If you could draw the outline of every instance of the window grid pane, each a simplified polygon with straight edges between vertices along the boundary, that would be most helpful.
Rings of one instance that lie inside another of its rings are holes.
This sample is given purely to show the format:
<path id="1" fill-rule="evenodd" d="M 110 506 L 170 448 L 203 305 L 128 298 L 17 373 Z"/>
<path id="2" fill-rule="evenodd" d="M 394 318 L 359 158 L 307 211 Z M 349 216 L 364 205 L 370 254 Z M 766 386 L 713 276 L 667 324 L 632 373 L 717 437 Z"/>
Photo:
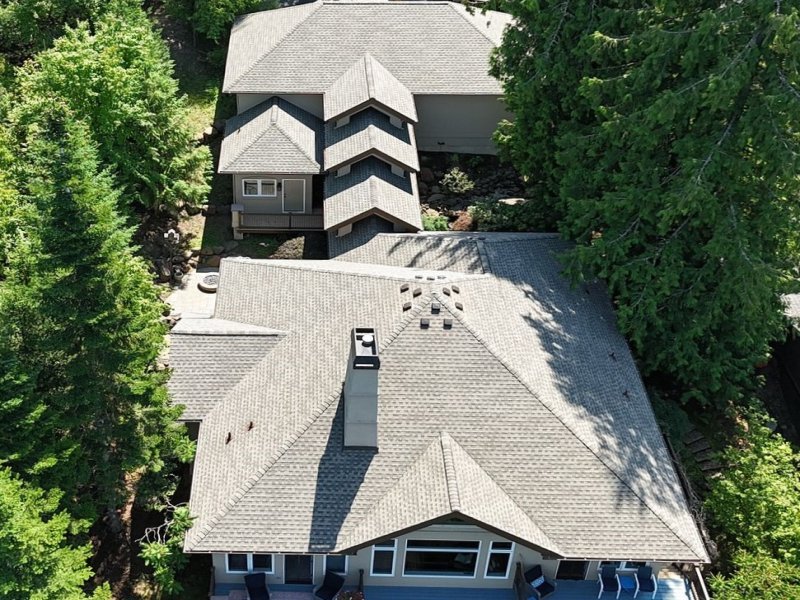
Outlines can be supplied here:
<path id="1" fill-rule="evenodd" d="M 253 562 L 253 571 L 272 572 L 272 555 L 268 554 L 254 554 L 252 558 Z"/>
<path id="2" fill-rule="evenodd" d="M 274 180 L 261 180 L 261 195 L 266 196 L 272 196 L 276 195 L 275 187 L 276 187 Z"/>
<path id="3" fill-rule="evenodd" d="M 246 554 L 227 554 L 228 566 L 228 570 L 234 572 L 248 572 L 248 558 Z"/>
<path id="4" fill-rule="evenodd" d="M 326 570 L 332 571 L 336 573 L 342 574 L 346 574 L 346 556 L 340 555 L 327 555 L 325 564 L 326 566 Z"/>
<path id="5" fill-rule="evenodd" d="M 503 553 L 492 552 L 489 556 L 486 577 L 494 577 L 503 578 L 507 577 L 510 560 L 511 556 L 510 553 L 502 552 Z"/>
<path id="6" fill-rule="evenodd" d="M 437 549 L 433 551 L 429 550 L 408 550 L 406 553 L 404 574 L 408 575 L 437 576 L 459 576 L 470 577 L 474 576 L 478 555 L 476 551 L 445 551 Z"/>
<path id="7" fill-rule="evenodd" d="M 394 555 L 394 550 L 375 550 L 374 552 L 372 564 L 372 574 L 385 575 L 391 575 L 393 571 Z"/>
<path id="8" fill-rule="evenodd" d="M 258 196 L 258 180 L 245 180 L 243 184 L 244 186 L 244 196 Z"/>

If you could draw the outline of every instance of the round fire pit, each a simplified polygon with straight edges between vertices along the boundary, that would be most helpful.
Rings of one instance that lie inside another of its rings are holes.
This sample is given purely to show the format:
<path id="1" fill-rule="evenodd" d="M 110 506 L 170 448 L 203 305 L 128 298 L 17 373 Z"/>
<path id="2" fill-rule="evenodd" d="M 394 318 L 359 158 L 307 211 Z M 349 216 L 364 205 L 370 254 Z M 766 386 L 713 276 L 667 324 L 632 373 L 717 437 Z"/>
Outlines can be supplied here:
<path id="1" fill-rule="evenodd" d="M 200 290 L 207 293 L 216 293 L 218 288 L 219 278 L 218 274 L 214 273 L 214 274 L 205 275 L 205 276 L 201 278 L 197 285 Z"/>

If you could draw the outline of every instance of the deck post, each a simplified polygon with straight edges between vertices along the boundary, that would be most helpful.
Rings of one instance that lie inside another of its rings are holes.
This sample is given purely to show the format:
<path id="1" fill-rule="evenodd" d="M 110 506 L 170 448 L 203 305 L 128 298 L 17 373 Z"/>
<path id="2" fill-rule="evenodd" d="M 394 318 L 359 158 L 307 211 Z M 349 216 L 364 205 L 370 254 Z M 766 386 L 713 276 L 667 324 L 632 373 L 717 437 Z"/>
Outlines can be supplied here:
<path id="1" fill-rule="evenodd" d="M 244 211 L 244 204 L 235 203 L 231 205 L 231 223 L 233 231 L 233 236 L 234 240 L 242 240 L 244 236 L 240 230 L 241 224 L 241 216 Z"/>

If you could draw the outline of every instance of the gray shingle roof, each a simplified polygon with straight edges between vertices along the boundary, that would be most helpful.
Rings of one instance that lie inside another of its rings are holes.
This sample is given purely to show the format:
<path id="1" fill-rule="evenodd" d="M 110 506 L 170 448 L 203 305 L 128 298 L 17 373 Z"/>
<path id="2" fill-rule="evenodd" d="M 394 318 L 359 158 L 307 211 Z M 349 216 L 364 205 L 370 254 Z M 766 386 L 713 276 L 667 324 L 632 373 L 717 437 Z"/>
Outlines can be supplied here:
<path id="1" fill-rule="evenodd" d="M 417 122 L 417 112 L 412 93 L 370 54 L 365 53 L 333 83 L 324 96 L 324 118 L 326 122 L 357 111 L 370 104 L 378 105 L 406 121 Z"/>
<path id="2" fill-rule="evenodd" d="M 173 328 L 170 338 L 169 361 L 180 366 L 173 373 L 167 385 L 174 403 L 185 405 L 180 421 L 202 420 L 227 392 L 270 352 L 280 340 L 282 333 L 271 329 L 218 319 L 183 319 Z"/>
<path id="3" fill-rule="evenodd" d="M 360 254 L 367 262 L 223 260 L 215 317 L 289 332 L 283 340 L 223 397 L 201 424 L 190 507 L 197 519 L 185 542 L 188 551 L 326 552 L 347 550 L 391 535 L 432 515 L 460 514 L 519 540 L 569 558 L 703 560 L 707 557 L 626 343 L 616 330 L 612 309 L 599 285 L 574 289 L 562 278 L 555 254 L 566 246 L 553 236 L 515 234 L 447 235 L 377 235 Z M 379 452 L 342 448 L 342 387 L 352 326 L 375 326 L 381 342 Z M 435 270 L 445 263 L 464 266 L 466 273 Z M 399 288 L 405 281 L 422 292 L 415 297 Z M 421 315 L 432 319 L 429 329 L 418 326 Z M 431 316 L 430 303 L 442 304 L 442 312 Z M 455 320 L 450 330 L 441 327 L 444 316 Z M 402 302 L 413 301 L 413 309 L 403 312 Z"/>
<path id="4" fill-rule="evenodd" d="M 377 156 L 408 171 L 418 172 L 420 167 L 412 125 L 406 124 L 401 130 L 390 125 L 395 131 L 382 127 L 379 118 L 375 118 L 376 123 L 366 123 L 362 126 L 354 127 L 347 126 L 348 132 L 339 132 L 346 127 L 326 127 L 326 146 L 324 152 L 325 171 L 332 171 L 346 165 L 355 163 L 371 155 Z"/>
<path id="5" fill-rule="evenodd" d="M 404 178 L 394 174 L 386 163 L 376 158 L 368 158 L 351 166 L 348 174 L 340 176 L 330 172 L 325 178 L 324 211 L 324 229 L 339 227 L 369 214 L 377 214 L 387 219 L 413 229 L 422 229 L 416 174 L 408 172 Z"/>
<path id="6" fill-rule="evenodd" d="M 413 94 L 502 94 L 500 83 L 488 74 L 490 52 L 499 42 L 501 32 L 510 19 L 509 15 L 492 11 L 472 16 L 459 4 L 443 2 L 331 2 L 319 1 L 311 4 L 255 13 L 238 18 L 232 29 L 223 89 L 229 93 L 306 93 L 323 94 L 357 61 L 368 52 Z"/>
<path id="7" fill-rule="evenodd" d="M 315 174 L 321 171 L 323 148 L 323 124 L 321 120 L 291 103 L 277 97 L 273 97 L 228 120 L 225 135 L 221 146 L 218 173 L 266 173 Z"/>

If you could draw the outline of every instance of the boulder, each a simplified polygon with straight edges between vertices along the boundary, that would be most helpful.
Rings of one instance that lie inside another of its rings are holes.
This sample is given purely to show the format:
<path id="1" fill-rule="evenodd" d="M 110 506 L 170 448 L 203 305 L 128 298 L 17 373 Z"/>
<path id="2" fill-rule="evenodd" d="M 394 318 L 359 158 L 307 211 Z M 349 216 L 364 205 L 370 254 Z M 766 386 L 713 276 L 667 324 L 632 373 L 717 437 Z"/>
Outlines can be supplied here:
<path id="1" fill-rule="evenodd" d="M 220 267 L 221 257 L 218 255 L 213 255 L 208 257 L 204 261 L 204 265 L 210 267 Z"/>
<path id="2" fill-rule="evenodd" d="M 419 181 L 418 184 L 418 188 L 419 194 L 423 196 L 428 194 L 429 190 L 428 186 L 425 182 Z"/>
<path id="3" fill-rule="evenodd" d="M 444 194 L 438 193 L 434 193 L 428 197 L 428 201 L 432 203 L 439 202 L 443 201 L 446 197 Z"/>
<path id="4" fill-rule="evenodd" d="M 428 167 L 422 167 L 419 173 L 419 179 L 423 182 L 428 183 L 432 183 L 435 179 L 433 171 Z"/>
<path id="5" fill-rule="evenodd" d="M 499 198 L 498 202 L 509 206 L 513 206 L 525 203 L 525 198 Z"/>
<path id="6" fill-rule="evenodd" d="M 228 240 L 223 244 L 224 250 L 226 253 L 231 251 L 238 247 L 239 243 L 238 241 L 234 240 Z"/>

